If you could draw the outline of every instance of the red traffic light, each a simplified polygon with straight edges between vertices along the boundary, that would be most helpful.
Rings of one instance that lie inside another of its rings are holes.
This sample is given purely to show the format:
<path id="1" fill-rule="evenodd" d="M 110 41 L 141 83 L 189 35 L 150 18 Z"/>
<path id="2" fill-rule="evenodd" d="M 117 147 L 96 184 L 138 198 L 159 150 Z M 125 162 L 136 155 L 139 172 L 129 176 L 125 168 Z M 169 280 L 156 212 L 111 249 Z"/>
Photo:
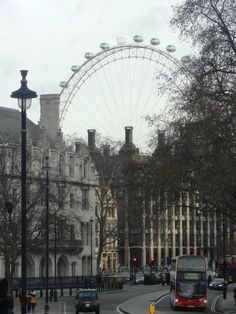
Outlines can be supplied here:
<path id="1" fill-rule="evenodd" d="M 135 265 L 137 264 L 137 258 L 135 257 L 134 256 L 131 260 L 132 264 Z"/>

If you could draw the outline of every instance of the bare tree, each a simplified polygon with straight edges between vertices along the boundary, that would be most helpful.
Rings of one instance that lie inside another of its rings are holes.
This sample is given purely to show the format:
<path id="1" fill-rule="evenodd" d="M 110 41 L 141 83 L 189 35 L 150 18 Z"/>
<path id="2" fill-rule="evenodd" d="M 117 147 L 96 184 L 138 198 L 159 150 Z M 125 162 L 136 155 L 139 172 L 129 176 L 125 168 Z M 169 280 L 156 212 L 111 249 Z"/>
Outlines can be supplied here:
<path id="1" fill-rule="evenodd" d="M 236 197 L 235 193 L 236 181 L 235 145 L 236 141 L 236 113 L 235 109 L 236 93 L 236 24 L 235 20 L 236 4 L 234 0 L 186 0 L 183 4 L 175 8 L 175 14 L 170 23 L 179 30 L 182 38 L 192 41 L 194 53 L 183 58 L 183 66 L 179 71 L 181 76 L 184 70 L 187 78 L 179 89 L 174 85 L 168 87 L 172 93 L 172 108 L 170 112 L 172 120 L 169 126 L 168 138 L 170 147 L 168 159 L 172 161 L 177 185 L 190 181 L 192 190 L 198 190 L 204 202 L 212 204 L 212 208 L 217 208 L 221 211 L 229 210 L 233 216 L 236 211 Z"/>

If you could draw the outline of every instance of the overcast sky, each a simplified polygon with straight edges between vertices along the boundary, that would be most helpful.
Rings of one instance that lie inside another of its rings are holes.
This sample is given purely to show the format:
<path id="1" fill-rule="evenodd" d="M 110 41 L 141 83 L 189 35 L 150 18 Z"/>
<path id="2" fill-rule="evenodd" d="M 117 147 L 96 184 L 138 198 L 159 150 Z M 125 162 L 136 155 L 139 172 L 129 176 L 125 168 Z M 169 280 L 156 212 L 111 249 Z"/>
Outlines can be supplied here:
<path id="1" fill-rule="evenodd" d="M 28 86 L 39 94 L 48 93 L 60 93 L 61 89 L 59 85 L 60 81 L 68 80 L 71 74 L 70 67 L 75 64 L 80 66 L 84 61 L 84 53 L 88 51 L 96 53 L 100 50 L 99 46 L 101 42 L 108 42 L 111 46 L 116 44 L 116 38 L 120 36 L 124 37 L 127 43 L 131 43 L 134 35 L 142 35 L 146 43 L 153 37 L 159 38 L 161 43 L 160 48 L 165 50 L 166 45 L 173 44 L 178 48 L 174 55 L 179 58 L 188 51 L 188 47 L 179 41 L 178 34 L 169 28 L 169 20 L 172 14 L 172 5 L 181 4 L 182 0 L 62 0 L 0 0 L 0 40 L 1 44 L 0 53 L 1 68 L 0 75 L 1 82 L 0 93 L 0 105 L 15 108 L 17 105 L 15 100 L 10 98 L 11 92 L 20 87 L 20 69 L 28 69 Z M 34 101 L 28 114 L 36 123 L 39 117 L 39 99 Z"/>

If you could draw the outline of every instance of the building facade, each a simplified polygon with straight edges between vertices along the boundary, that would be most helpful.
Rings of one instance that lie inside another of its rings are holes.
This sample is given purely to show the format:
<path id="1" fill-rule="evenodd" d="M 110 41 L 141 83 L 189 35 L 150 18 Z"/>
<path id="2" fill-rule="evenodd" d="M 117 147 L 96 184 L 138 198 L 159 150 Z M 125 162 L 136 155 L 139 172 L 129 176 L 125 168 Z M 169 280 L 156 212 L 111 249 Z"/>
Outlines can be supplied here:
<path id="1" fill-rule="evenodd" d="M 141 267 L 148 265 L 154 260 L 159 267 L 169 265 L 172 258 L 182 254 L 198 254 L 206 256 L 210 269 L 216 270 L 222 261 L 222 257 L 235 251 L 234 233 L 235 225 L 226 214 L 217 214 L 210 205 L 202 203 L 201 197 L 198 192 L 187 188 L 180 191 L 175 195 L 171 195 L 167 187 L 158 187 L 154 190 L 150 189 L 147 179 L 142 189 L 137 188 L 137 175 L 125 182 L 125 168 L 130 166 L 132 162 L 141 164 L 145 162 L 146 156 L 141 155 L 138 150 L 134 145 L 132 139 L 133 127 L 125 127 L 125 143 L 121 148 L 117 157 L 117 161 L 119 165 L 119 172 L 117 172 L 116 196 L 118 207 L 119 251 L 119 264 L 129 269 L 135 257 L 137 266 Z M 161 149 L 164 140 L 163 133 L 159 133 L 159 144 L 157 149 Z"/>
<path id="2" fill-rule="evenodd" d="M 90 222 L 95 220 L 95 189 L 98 183 L 95 168 L 86 145 L 80 142 L 74 143 L 74 147 L 70 147 L 64 142 L 62 134 L 59 128 L 59 95 L 42 95 L 40 99 L 41 111 L 39 126 L 27 119 L 27 182 L 28 186 L 27 195 L 27 209 L 27 243 L 28 247 L 27 258 L 27 277 L 40 277 L 45 275 L 45 208 L 46 204 L 45 193 L 46 181 L 45 160 L 46 156 L 49 161 L 49 218 L 49 276 L 83 276 L 96 274 L 96 261 L 95 246 L 96 240 L 95 224 Z M 4 128 L 1 129 L 1 160 L 5 159 L 8 167 L 1 174 L 2 178 L 7 176 L 12 178 L 10 186 L 1 185 L 1 191 L 8 189 L 8 193 L 3 193 L 0 202 L 3 212 L 6 202 L 12 203 L 11 225 L 6 225 L 13 230 L 14 223 L 20 225 L 20 171 L 19 167 L 20 161 L 20 111 L 0 107 L 0 119 Z M 14 277 L 21 277 L 20 242 L 17 238 L 18 244 L 14 267 Z M 6 270 L 6 258 L 1 253 L 0 266 L 0 277 L 4 277 Z M 12 173 L 13 164 L 18 167 L 18 173 Z M 7 223 L 4 215 L 2 223 Z M 18 230 L 18 238 L 20 235 L 20 230 Z"/>

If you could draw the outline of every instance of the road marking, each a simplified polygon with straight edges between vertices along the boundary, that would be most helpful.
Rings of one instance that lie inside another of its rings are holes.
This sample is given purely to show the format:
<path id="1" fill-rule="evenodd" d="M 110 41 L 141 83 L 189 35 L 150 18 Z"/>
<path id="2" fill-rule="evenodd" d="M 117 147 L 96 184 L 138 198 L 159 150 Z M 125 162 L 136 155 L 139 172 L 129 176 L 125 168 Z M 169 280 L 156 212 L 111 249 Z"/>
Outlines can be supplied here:
<path id="1" fill-rule="evenodd" d="M 155 303 L 156 304 L 158 304 L 161 300 L 162 302 L 162 298 L 163 299 L 169 295 L 169 293 L 163 295 L 159 298 L 158 299 Z"/>
<path id="2" fill-rule="evenodd" d="M 118 306 L 117 305 L 116 311 L 121 314 L 125 314 L 123 313 L 127 314 L 125 313 L 129 314 L 127 311 L 123 310 L 120 309 L 121 306 L 127 302 L 125 302 L 123 303 Z"/>
<path id="3" fill-rule="evenodd" d="M 123 312 L 121 312 L 119 308 L 121 306 L 119 305 L 116 309 L 117 312 L 121 314 L 123 314 Z"/>
<path id="4" fill-rule="evenodd" d="M 217 311 L 216 311 L 215 306 L 216 308 L 216 304 L 218 300 L 218 299 L 222 297 L 223 296 L 219 295 L 215 297 L 214 298 L 211 305 L 211 311 L 214 312 L 219 312 Z"/>

